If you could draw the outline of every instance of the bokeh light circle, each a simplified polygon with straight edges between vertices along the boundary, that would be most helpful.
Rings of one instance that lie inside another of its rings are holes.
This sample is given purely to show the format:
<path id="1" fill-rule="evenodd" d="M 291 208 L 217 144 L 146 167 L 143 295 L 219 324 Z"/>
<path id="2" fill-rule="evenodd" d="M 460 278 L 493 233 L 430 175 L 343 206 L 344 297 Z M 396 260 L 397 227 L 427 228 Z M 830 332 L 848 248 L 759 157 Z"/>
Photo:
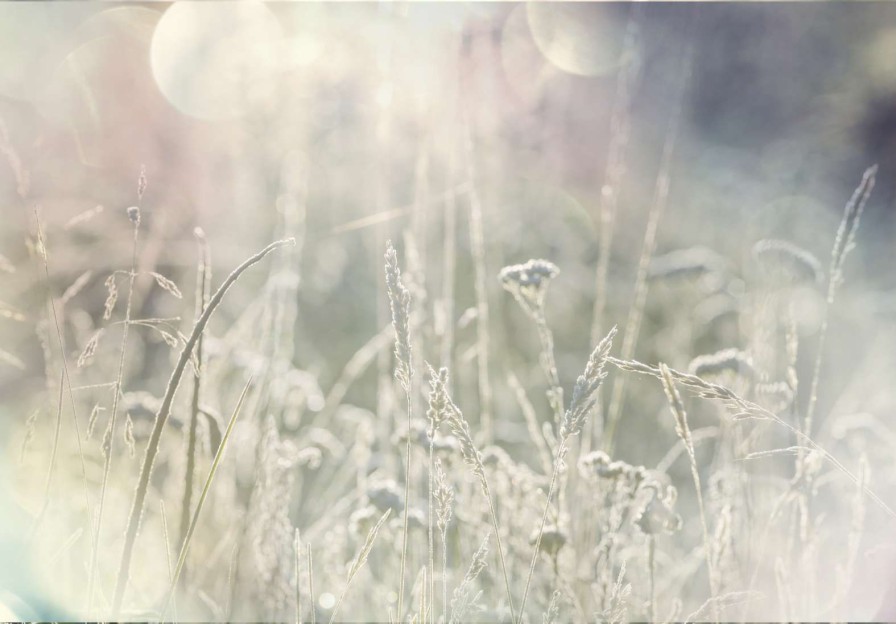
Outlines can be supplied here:
<path id="1" fill-rule="evenodd" d="M 282 35 L 281 25 L 265 5 L 255 2 L 214 3 L 206 2 L 177 2 L 166 11 L 156 27 L 151 48 L 151 62 L 153 74 L 160 90 L 170 103 L 185 114 L 205 120 L 220 120 L 238 117 L 271 101 L 276 86 Z"/>
<path id="2" fill-rule="evenodd" d="M 599 3 L 584 2 L 580 3 L 529 2 L 526 6 L 527 20 L 535 44 L 547 60 L 564 72 L 584 76 L 597 76 L 613 72 L 620 65 L 623 24 L 619 24 L 608 7 Z"/>

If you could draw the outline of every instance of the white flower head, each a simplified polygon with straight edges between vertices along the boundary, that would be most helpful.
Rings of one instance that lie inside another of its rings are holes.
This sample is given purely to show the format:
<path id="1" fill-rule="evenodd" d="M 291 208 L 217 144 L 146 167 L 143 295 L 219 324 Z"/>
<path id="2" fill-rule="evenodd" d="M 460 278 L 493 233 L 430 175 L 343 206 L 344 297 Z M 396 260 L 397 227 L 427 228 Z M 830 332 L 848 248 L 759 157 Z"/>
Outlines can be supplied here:
<path id="1" fill-rule="evenodd" d="M 527 314 L 534 317 L 542 313 L 547 286 L 551 280 L 559 274 L 559 268 L 549 261 L 541 259 L 531 259 L 525 263 L 504 267 L 498 275 L 505 289 L 512 293 Z"/>

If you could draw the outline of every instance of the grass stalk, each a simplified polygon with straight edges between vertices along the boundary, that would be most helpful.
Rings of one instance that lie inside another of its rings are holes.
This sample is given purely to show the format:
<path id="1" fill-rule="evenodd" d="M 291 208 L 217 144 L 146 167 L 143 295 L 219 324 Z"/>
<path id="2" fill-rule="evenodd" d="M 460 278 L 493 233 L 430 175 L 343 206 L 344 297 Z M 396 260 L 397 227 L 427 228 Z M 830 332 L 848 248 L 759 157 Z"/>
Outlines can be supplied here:
<path id="1" fill-rule="evenodd" d="M 97 563 L 108 482 L 111 473 L 118 409 L 122 392 L 125 360 L 131 320 L 134 287 L 137 271 L 137 265 L 140 219 L 139 209 L 137 209 L 136 216 L 132 218 L 133 230 L 132 255 L 131 267 L 128 276 L 128 289 L 126 298 L 125 313 L 122 329 L 122 335 L 119 351 L 119 358 L 116 379 L 113 389 L 113 397 L 107 436 L 108 442 L 108 448 L 104 448 L 105 457 L 93 544 L 91 553 L 87 597 L 88 605 L 87 610 L 88 616 L 92 610 Z"/>
<path id="2" fill-rule="evenodd" d="M 855 237 L 865 205 L 875 184 L 877 166 L 875 165 L 866 170 L 861 181 L 847 204 L 835 238 L 828 278 L 828 285 L 814 362 L 810 393 L 802 431 L 811 436 L 824 350 L 828 329 L 829 314 L 839 287 L 843 280 L 842 271 L 846 256 L 855 244 Z"/>
<path id="3" fill-rule="evenodd" d="M 632 359 L 634 355 L 643 318 L 648 292 L 648 271 L 651 259 L 655 250 L 658 230 L 667 205 L 671 178 L 672 159 L 680 128 L 686 92 L 691 81 L 695 48 L 694 33 L 691 32 L 679 69 L 680 79 L 678 83 L 675 106 L 671 115 L 662 152 L 659 172 L 657 176 L 651 208 L 649 214 L 638 265 L 635 287 L 635 298 L 629 310 L 622 341 L 621 355 L 623 359 Z M 624 404 L 625 394 L 626 376 L 621 376 L 613 383 L 603 444 L 607 453 L 612 456 L 615 443 L 615 437 Z M 692 19 L 691 30 L 695 28 L 696 19 Z"/>
<path id="4" fill-rule="evenodd" d="M 192 351 L 213 313 L 221 303 L 227 291 L 248 268 L 262 260 L 269 253 L 286 244 L 293 244 L 294 241 L 288 239 L 272 243 L 245 261 L 230 274 L 211 298 L 203 313 L 195 325 L 183 348 L 169 380 L 164 397 L 155 418 L 155 423 L 148 443 L 140 476 L 125 535 L 125 540 L 113 602 L 113 613 L 119 613 L 129 577 L 130 564 L 155 458 L 158 452 L 162 433 L 170 413 L 176 391 L 191 356 Z"/>
<path id="5" fill-rule="evenodd" d="M 693 441 L 687 419 L 687 414 L 669 369 L 666 365 L 661 363 L 659 367 L 662 383 L 672 412 L 676 422 L 676 432 L 684 445 L 688 456 L 691 473 L 695 489 L 702 530 L 704 551 L 710 586 L 710 595 L 709 600 L 714 602 L 719 593 L 719 579 L 712 561 L 711 542 L 699 473 Z M 713 611 L 717 623 L 719 619 L 718 609 L 714 606 Z"/>
<path id="6" fill-rule="evenodd" d="M 357 573 L 362 569 L 372 548 L 378 533 L 381 527 L 391 513 L 391 509 L 387 509 L 379 519 L 373 528 L 371 528 L 363 545 L 349 571 L 346 584 L 341 593 L 332 610 L 328 624 L 333 624 L 339 609 L 350 586 Z M 421 618 L 425 615 L 421 613 Z"/>
<path id="7" fill-rule="evenodd" d="M 295 592 L 295 624 L 301 624 L 301 601 L 300 578 L 300 545 L 301 547 L 299 530 L 296 528 L 294 535 L 294 570 Z"/>
<path id="8" fill-rule="evenodd" d="M 474 268 L 474 280 L 477 315 L 476 320 L 476 352 L 480 402 L 479 406 L 481 434 L 485 443 L 491 443 L 493 436 L 492 409 L 492 392 L 489 371 L 489 309 L 487 284 L 488 278 L 486 265 L 483 215 L 481 202 L 476 183 L 472 132 L 468 119 L 465 124 L 465 158 L 469 188 L 470 238 Z"/>
<path id="9" fill-rule="evenodd" d="M 227 426 L 213 461 L 195 509 L 193 513 L 185 536 L 167 595 L 162 610 L 163 618 L 173 598 L 179 578 L 184 568 L 189 546 L 205 501 L 210 490 L 212 482 L 224 453 L 226 446 L 242 407 L 245 398 L 252 384 L 252 378 L 250 378 L 241 393 Z"/>
<path id="10" fill-rule="evenodd" d="M 656 622 L 656 601 L 655 578 L 656 564 L 655 560 L 656 542 L 656 536 L 652 534 L 647 536 L 647 558 L 648 580 L 649 593 L 648 604 L 648 622 Z"/>
<path id="11" fill-rule="evenodd" d="M 577 380 L 568 409 L 563 415 L 562 424 L 558 431 L 557 448 L 547 496 L 535 542 L 533 554 L 525 583 L 518 624 L 522 624 L 525 614 L 525 607 L 538 558 L 541 542 L 549 513 L 551 508 L 551 504 L 563 461 L 568 449 L 567 444 L 569 437 L 581 433 L 587 417 L 596 404 L 598 391 L 606 375 L 605 367 L 616 331 L 614 326 L 607 335 L 593 350 L 583 373 Z"/>
<path id="12" fill-rule="evenodd" d="M 310 606 L 310 614 L 311 624 L 316 624 L 316 616 L 315 599 L 313 579 L 313 560 L 311 547 L 308 543 L 307 550 L 308 582 Z"/>
<path id="13" fill-rule="evenodd" d="M 49 505 L 51 485 L 57 458 L 61 427 L 64 390 L 65 386 L 65 373 L 63 372 L 60 377 L 59 393 L 57 407 L 56 421 L 54 432 L 53 444 L 48 469 L 42 506 L 31 529 L 31 534 L 32 538 L 36 533 L 39 526 L 43 519 Z"/>
<path id="14" fill-rule="evenodd" d="M 203 339 L 201 334 L 196 344 L 195 365 L 193 372 L 193 382 L 190 409 L 190 418 L 188 435 L 186 471 L 180 523 L 180 544 L 185 541 L 190 519 L 196 458 L 197 429 L 200 409 L 201 379 L 203 360 Z M 207 303 L 210 277 L 210 262 L 207 244 L 203 236 L 197 236 L 200 256 L 197 273 L 195 316 L 196 320 L 200 317 Z M 186 583 L 187 573 L 184 569 L 183 576 Z"/>
<path id="15" fill-rule="evenodd" d="M 77 413 L 65 349 L 65 344 L 59 315 L 52 294 L 49 267 L 49 253 L 41 225 L 38 209 L 34 208 L 34 214 L 43 269 L 43 276 L 47 292 L 47 298 L 59 347 L 63 371 L 63 379 L 67 384 L 69 399 L 72 405 L 72 416 L 75 429 L 78 452 L 85 492 L 85 509 L 89 523 L 90 513 L 90 503 L 89 490 L 86 473 L 86 468 Z"/>

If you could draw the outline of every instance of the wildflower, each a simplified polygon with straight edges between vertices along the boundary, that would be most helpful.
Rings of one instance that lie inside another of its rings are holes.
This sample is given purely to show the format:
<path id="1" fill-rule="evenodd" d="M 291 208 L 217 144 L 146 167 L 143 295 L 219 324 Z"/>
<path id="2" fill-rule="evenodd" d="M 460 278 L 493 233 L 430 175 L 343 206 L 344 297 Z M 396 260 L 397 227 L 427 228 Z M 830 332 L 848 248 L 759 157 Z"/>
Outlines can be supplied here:
<path id="1" fill-rule="evenodd" d="M 541 552 L 543 552 L 552 557 L 556 556 L 561 548 L 567 543 L 567 536 L 563 530 L 556 526 L 547 526 L 541 534 L 541 540 L 539 548 Z M 536 530 L 530 537 L 529 541 L 530 545 L 534 545 L 538 539 L 538 531 Z"/>
<path id="2" fill-rule="evenodd" d="M 674 511 L 673 507 L 677 492 L 673 486 L 664 487 L 656 481 L 650 480 L 642 484 L 640 490 L 647 493 L 647 498 L 633 522 L 646 534 L 651 535 L 662 533 L 672 533 L 677 531 L 681 528 L 682 522 L 681 517 Z"/>
<path id="3" fill-rule="evenodd" d="M 498 275 L 504 288 L 512 294 L 527 314 L 534 318 L 538 317 L 542 314 L 547 287 L 550 281 L 560 273 L 558 267 L 549 261 L 540 259 L 532 259 L 525 263 L 504 267 Z"/>
<path id="4" fill-rule="evenodd" d="M 388 480 L 373 484 L 367 490 L 367 497 L 372 504 L 381 512 L 391 509 L 396 512 L 401 512 L 404 508 L 401 492 L 395 482 L 391 480 Z"/>
<path id="5" fill-rule="evenodd" d="M 578 465 L 580 474 L 584 477 L 596 476 L 603 477 L 610 460 L 609 456 L 604 451 L 594 451 L 580 458 Z"/>
<path id="6" fill-rule="evenodd" d="M 139 226 L 141 221 L 141 213 L 139 207 L 135 206 L 132 206 L 127 209 L 127 215 L 129 219 L 135 226 Z"/>

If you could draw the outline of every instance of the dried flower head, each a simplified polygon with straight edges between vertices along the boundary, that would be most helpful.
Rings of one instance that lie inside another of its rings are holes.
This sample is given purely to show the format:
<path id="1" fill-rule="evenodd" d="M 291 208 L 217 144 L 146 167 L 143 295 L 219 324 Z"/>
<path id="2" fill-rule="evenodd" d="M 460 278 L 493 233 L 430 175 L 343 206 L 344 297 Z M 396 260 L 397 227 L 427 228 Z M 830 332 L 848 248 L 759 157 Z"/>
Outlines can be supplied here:
<path id="1" fill-rule="evenodd" d="M 523 308 L 525 312 L 531 316 L 536 317 L 542 314 L 547 287 L 550 281 L 560 273 L 558 267 L 549 261 L 540 259 L 532 259 L 523 264 L 513 265 L 505 267 L 499 272 L 499 278 L 504 288 L 511 293 Z"/>
<path id="2" fill-rule="evenodd" d="M 356 510 L 351 515 L 349 519 L 349 529 L 352 534 L 358 537 L 366 535 L 375 524 L 381 512 L 375 507 L 371 505 L 367 505 Z"/>
<path id="3" fill-rule="evenodd" d="M 604 451 L 593 451 L 583 456 L 579 460 L 578 464 L 579 472 L 582 476 L 587 478 L 594 477 L 608 478 L 607 469 L 611 462 L 610 458 Z"/>
<path id="4" fill-rule="evenodd" d="M 371 484 L 366 493 L 370 502 L 381 512 L 391 509 L 397 513 L 402 511 L 404 507 L 402 492 L 395 482 L 391 480 L 387 480 Z"/>
<path id="5" fill-rule="evenodd" d="M 539 550 L 552 557 L 556 556 L 561 548 L 567 543 L 567 535 L 563 530 L 556 526 L 546 526 L 541 535 Z M 534 545 L 538 540 L 538 529 L 530 535 L 529 541 L 530 545 Z"/>
<path id="6" fill-rule="evenodd" d="M 755 262 L 765 279 L 775 285 L 784 286 L 805 283 L 818 284 L 822 281 L 824 273 L 821 264 L 813 254 L 802 248 L 785 240 L 771 239 L 764 239 L 757 242 L 752 249 L 752 255 Z"/>
<path id="7" fill-rule="evenodd" d="M 645 496 L 645 500 L 634 520 L 635 524 L 646 534 L 651 535 L 662 533 L 672 533 L 678 531 L 682 525 L 681 517 L 674 511 L 673 506 L 678 493 L 673 486 L 664 486 L 656 481 L 649 479 L 641 484 L 639 491 Z"/>
<path id="8" fill-rule="evenodd" d="M 139 207 L 135 206 L 127 207 L 127 215 L 129 219 L 135 226 L 139 226 L 141 221 L 141 212 Z"/>

